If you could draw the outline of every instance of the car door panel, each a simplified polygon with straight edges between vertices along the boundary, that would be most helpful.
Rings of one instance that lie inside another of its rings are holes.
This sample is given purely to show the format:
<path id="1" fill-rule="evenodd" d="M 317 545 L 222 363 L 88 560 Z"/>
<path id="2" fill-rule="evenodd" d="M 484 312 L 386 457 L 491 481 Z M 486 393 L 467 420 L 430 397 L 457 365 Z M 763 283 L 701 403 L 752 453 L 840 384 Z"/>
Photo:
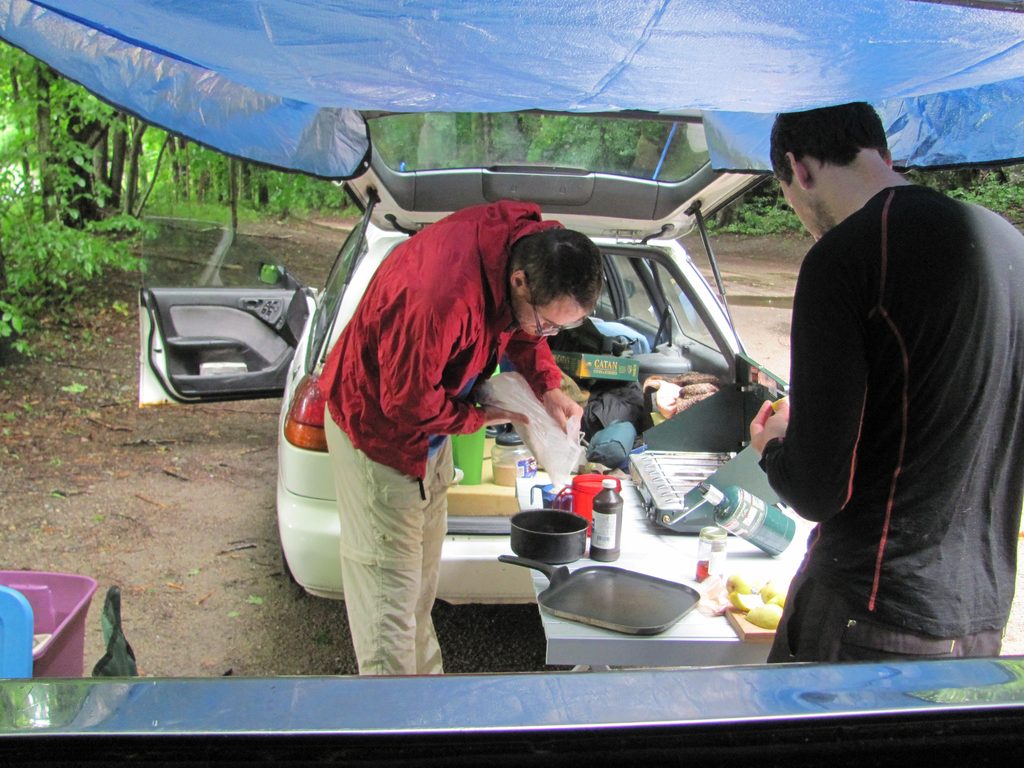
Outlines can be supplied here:
<path id="1" fill-rule="evenodd" d="M 280 396 L 283 391 L 289 366 L 299 337 L 311 310 L 312 301 L 301 288 L 143 288 L 140 293 L 141 370 L 140 405 L 171 401 L 192 402 Z"/>

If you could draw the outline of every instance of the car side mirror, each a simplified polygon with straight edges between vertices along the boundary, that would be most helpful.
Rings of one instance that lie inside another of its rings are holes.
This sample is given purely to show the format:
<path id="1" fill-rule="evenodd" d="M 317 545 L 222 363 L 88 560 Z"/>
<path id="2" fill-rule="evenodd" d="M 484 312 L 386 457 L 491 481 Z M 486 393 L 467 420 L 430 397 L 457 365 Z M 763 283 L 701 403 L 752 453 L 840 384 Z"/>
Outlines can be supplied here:
<path id="1" fill-rule="evenodd" d="M 285 268 L 281 265 L 268 263 L 260 263 L 259 268 L 259 281 L 265 284 L 275 286 L 279 284 L 285 276 L 286 272 Z"/>

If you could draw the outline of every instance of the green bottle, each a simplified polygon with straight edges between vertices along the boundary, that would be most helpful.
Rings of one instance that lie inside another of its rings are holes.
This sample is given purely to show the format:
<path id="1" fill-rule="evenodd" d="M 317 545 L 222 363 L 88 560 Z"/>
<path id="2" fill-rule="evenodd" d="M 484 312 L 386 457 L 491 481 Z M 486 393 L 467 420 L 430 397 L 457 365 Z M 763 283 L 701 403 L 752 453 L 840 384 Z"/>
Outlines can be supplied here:
<path id="1" fill-rule="evenodd" d="M 698 489 L 703 496 L 714 508 L 714 520 L 718 526 L 748 541 L 772 556 L 780 555 L 794 539 L 796 523 L 775 505 L 768 505 L 764 500 L 737 486 L 728 486 L 721 490 L 705 482 L 700 484 Z"/>

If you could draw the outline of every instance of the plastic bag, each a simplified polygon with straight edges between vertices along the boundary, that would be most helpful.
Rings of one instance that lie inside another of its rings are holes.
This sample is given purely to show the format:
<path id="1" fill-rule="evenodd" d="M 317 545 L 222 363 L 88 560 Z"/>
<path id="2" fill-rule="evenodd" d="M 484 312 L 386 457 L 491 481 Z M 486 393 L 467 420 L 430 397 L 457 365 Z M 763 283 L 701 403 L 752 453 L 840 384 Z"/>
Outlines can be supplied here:
<path id="1" fill-rule="evenodd" d="M 556 488 L 571 483 L 571 474 L 579 465 L 584 451 L 579 442 L 581 418 L 570 419 L 565 431 L 548 413 L 523 376 L 514 372 L 506 372 L 491 378 L 478 388 L 477 397 L 480 403 L 523 414 L 529 418 L 529 424 L 516 424 L 516 429 L 541 466 L 545 469 Z"/>
<path id="2" fill-rule="evenodd" d="M 106 653 L 95 665 L 92 671 L 92 677 L 125 677 L 138 675 L 135 653 L 123 632 L 121 614 L 121 592 L 119 587 L 112 586 L 108 589 L 101 617 L 101 624 L 106 645 Z"/>

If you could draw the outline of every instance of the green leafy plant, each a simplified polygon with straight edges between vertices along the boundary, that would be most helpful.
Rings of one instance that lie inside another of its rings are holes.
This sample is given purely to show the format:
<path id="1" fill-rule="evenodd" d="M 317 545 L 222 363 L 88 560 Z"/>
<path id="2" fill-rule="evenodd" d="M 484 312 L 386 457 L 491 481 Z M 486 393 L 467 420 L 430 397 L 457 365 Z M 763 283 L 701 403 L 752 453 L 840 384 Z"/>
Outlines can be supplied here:
<path id="1" fill-rule="evenodd" d="M 798 218 L 783 198 L 776 183 L 763 189 L 768 189 L 727 210 L 709 226 L 710 230 L 721 233 L 730 233 L 754 236 L 765 235 L 772 235 L 801 232 L 803 228 Z"/>
<path id="2" fill-rule="evenodd" d="M 6 291 L 0 297 L 0 337 L 27 333 L 44 311 L 61 310 L 67 307 L 86 289 L 88 281 L 101 275 L 108 268 L 131 269 L 138 265 L 138 260 L 124 242 L 111 240 L 88 231 L 70 228 L 57 221 L 31 224 L 7 221 L 4 228 Z"/>
<path id="3" fill-rule="evenodd" d="M 1019 226 L 1024 226 L 1024 183 L 1015 183 L 996 172 L 983 172 L 979 181 L 969 188 L 956 188 L 949 191 L 950 195 L 959 199 L 981 205 L 1003 215 Z"/>

